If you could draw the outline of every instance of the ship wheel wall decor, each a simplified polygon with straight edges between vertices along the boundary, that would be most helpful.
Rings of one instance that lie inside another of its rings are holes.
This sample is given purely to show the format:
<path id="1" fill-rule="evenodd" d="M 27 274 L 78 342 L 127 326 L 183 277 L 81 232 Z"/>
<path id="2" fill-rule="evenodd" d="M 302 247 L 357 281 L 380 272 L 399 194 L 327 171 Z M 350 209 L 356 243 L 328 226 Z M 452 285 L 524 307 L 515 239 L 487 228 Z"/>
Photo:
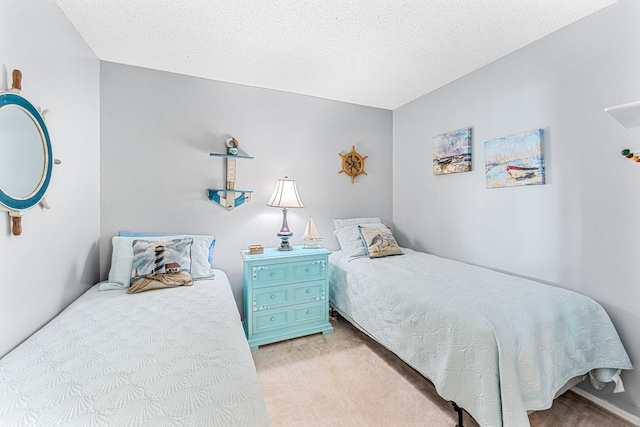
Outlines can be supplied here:
<path id="1" fill-rule="evenodd" d="M 340 157 L 342 157 L 342 170 L 337 173 L 344 173 L 351 177 L 352 185 L 354 182 L 355 177 L 361 174 L 368 175 L 364 169 L 364 160 L 369 156 L 362 156 L 355 151 L 355 146 L 352 146 L 352 151 L 345 155 L 339 153 Z"/>

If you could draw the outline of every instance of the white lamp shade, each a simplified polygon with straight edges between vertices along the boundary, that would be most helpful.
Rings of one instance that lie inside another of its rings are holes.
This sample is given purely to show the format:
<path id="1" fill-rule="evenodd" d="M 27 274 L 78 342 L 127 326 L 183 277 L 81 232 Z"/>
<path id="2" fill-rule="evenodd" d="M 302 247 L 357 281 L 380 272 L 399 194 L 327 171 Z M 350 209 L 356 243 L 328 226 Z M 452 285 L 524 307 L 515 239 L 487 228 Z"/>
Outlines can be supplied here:
<path id="1" fill-rule="evenodd" d="M 286 178 L 277 180 L 276 186 L 266 206 L 282 208 L 302 208 L 304 205 L 298 194 L 295 180 L 286 179 Z"/>

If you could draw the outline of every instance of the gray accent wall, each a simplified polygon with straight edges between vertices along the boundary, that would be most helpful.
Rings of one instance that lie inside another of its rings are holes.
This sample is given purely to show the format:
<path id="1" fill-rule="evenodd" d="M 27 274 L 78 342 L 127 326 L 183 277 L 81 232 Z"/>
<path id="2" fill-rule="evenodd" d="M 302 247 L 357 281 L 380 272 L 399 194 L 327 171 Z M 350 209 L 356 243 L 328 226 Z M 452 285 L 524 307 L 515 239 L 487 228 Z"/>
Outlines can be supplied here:
<path id="1" fill-rule="evenodd" d="M 278 178 L 287 177 L 296 180 L 299 194 L 306 207 L 288 210 L 288 223 L 294 234 L 292 243 L 298 245 L 308 219 L 312 215 L 328 249 L 338 249 L 333 233 L 332 218 L 372 215 L 379 216 L 391 224 L 392 200 L 392 115 L 391 111 L 282 92 L 208 80 L 165 72 L 104 62 L 101 66 L 101 276 L 106 279 L 110 265 L 112 236 L 123 230 L 141 232 L 212 234 L 217 237 L 213 264 L 229 274 L 238 305 L 242 307 L 242 262 L 240 251 L 253 243 L 272 248 L 280 243 L 276 235 L 282 224 L 282 210 L 265 206 Z M 206 189 L 225 187 L 224 160 L 209 156 L 211 152 L 225 153 L 225 141 L 230 135 L 238 139 L 240 151 L 253 156 L 253 160 L 237 160 L 237 188 L 253 190 L 252 200 L 230 211 L 207 199 Z M 364 156 L 367 175 L 358 176 L 353 184 L 348 176 L 338 173 L 343 165 L 339 154 L 351 151 L 353 145 Z"/>
<path id="2" fill-rule="evenodd" d="M 99 185 L 99 61 L 53 1 L 7 0 L 2 2 L 2 24 L 0 28 L 0 90 L 7 90 L 11 85 L 12 69 L 20 69 L 23 74 L 23 95 L 36 107 L 51 110 L 52 114 L 47 121 L 54 158 L 62 160 L 62 165 L 54 165 L 47 197 L 52 207 L 49 211 L 37 206 L 25 212 L 22 220 L 23 232 L 21 236 L 11 236 L 9 217 L 6 212 L 0 212 L 0 357 L 38 329 L 98 280 L 99 257 L 98 252 L 100 190 Z"/>
<path id="3" fill-rule="evenodd" d="M 640 417 L 640 309 L 640 277 L 637 272 L 640 249 L 639 201 L 640 165 L 622 157 L 620 151 L 625 148 L 640 149 L 640 129 L 626 130 L 603 111 L 604 107 L 640 100 L 640 25 L 640 2 L 623 0 L 394 111 L 393 214 L 396 234 L 401 244 L 441 256 L 533 278 L 585 294 L 600 302 L 611 317 L 636 368 L 622 374 L 627 392 L 614 395 L 610 384 L 603 392 L 584 385 L 584 390 Z M 544 150 L 547 184 L 535 186 L 485 189 L 484 141 L 534 129 L 544 129 Z M 432 176 L 433 136 L 464 127 L 473 127 L 473 171 L 443 176 Z"/>

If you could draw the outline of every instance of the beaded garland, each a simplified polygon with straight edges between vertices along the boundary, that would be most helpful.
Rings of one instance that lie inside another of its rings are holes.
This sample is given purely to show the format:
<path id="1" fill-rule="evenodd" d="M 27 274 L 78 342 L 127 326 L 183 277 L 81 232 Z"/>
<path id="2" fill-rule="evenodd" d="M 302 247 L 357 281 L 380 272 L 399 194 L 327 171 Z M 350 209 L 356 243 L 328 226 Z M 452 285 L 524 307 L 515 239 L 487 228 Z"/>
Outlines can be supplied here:
<path id="1" fill-rule="evenodd" d="M 628 149 L 625 149 L 621 151 L 621 154 L 627 158 L 631 159 L 631 160 L 636 162 L 640 162 L 640 156 L 636 154 L 635 154 Z"/>

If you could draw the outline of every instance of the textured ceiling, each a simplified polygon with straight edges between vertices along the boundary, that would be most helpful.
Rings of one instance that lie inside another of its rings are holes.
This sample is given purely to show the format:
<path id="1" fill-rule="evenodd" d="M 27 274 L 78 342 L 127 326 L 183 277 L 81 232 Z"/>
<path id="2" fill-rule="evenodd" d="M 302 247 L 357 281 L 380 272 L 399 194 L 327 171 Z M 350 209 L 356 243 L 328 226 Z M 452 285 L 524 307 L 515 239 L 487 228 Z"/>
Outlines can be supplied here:
<path id="1" fill-rule="evenodd" d="M 485 65 L 618 0 L 245 0 L 107 0 L 54 0 L 100 60 L 172 72 L 239 84 L 280 90 L 387 109 L 394 109 Z"/>

